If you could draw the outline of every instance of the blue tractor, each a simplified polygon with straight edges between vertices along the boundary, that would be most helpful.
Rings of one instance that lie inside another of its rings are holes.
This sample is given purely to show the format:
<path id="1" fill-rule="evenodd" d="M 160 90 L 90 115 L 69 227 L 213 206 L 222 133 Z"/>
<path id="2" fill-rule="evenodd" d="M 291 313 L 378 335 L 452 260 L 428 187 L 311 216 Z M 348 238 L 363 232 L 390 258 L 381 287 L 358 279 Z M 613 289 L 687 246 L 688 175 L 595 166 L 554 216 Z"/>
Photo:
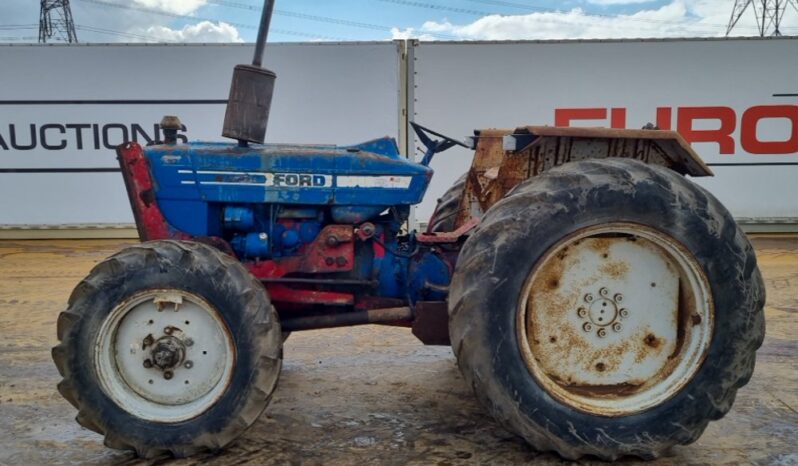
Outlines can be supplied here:
<path id="1" fill-rule="evenodd" d="M 221 450 L 246 430 L 266 408 L 278 382 L 285 338 L 293 331 L 375 323 L 408 327 L 424 344 L 451 345 L 466 380 L 485 407 L 500 423 L 540 451 L 552 450 L 571 460 L 588 454 L 607 460 L 629 455 L 652 459 L 673 445 L 695 442 L 708 423 L 729 411 L 737 389 L 749 381 L 764 333 L 764 288 L 752 247 L 727 210 L 709 193 L 685 178 L 712 174 L 680 136 L 672 131 L 536 127 L 480 130 L 462 142 L 413 124 L 427 151 L 419 164 L 402 156 L 390 137 L 349 146 L 263 144 L 275 74 L 260 67 L 273 1 L 266 1 L 253 64 L 235 67 L 223 134 L 236 143 L 177 143 L 178 118 L 163 118 L 164 142 L 146 147 L 126 142 L 117 151 L 142 244 L 124 249 L 97 265 L 76 287 L 57 323 L 59 343 L 51 353 L 62 378 L 58 391 L 78 409 L 77 422 L 104 436 L 105 445 L 151 457 L 166 454 L 182 457 L 206 450 Z M 416 232 L 408 221 L 411 207 L 421 201 L 434 173 L 428 165 L 434 155 L 456 144 L 476 150 L 471 169 L 441 199 L 425 231 Z"/>

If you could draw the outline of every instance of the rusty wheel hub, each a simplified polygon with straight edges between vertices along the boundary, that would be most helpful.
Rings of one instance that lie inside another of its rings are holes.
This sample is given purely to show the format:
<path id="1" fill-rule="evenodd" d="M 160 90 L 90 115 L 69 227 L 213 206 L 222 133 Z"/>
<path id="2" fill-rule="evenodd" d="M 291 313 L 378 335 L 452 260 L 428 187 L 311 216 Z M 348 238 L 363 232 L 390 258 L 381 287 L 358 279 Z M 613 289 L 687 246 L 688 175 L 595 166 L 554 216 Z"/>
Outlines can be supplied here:
<path id="1" fill-rule="evenodd" d="M 164 336 L 157 341 L 151 353 L 151 359 L 154 365 L 162 370 L 172 369 L 180 364 L 184 358 L 186 348 L 180 339 L 172 336 Z"/>
<path id="2" fill-rule="evenodd" d="M 684 247 L 662 232 L 641 225 L 618 223 L 588 228 L 566 238 L 550 249 L 532 270 L 519 301 L 518 316 L 518 335 L 522 354 L 531 373 L 547 392 L 565 404 L 590 413 L 612 416 L 629 414 L 653 407 L 677 393 L 694 375 L 704 358 L 710 342 L 714 310 L 706 278 L 701 267 Z"/>

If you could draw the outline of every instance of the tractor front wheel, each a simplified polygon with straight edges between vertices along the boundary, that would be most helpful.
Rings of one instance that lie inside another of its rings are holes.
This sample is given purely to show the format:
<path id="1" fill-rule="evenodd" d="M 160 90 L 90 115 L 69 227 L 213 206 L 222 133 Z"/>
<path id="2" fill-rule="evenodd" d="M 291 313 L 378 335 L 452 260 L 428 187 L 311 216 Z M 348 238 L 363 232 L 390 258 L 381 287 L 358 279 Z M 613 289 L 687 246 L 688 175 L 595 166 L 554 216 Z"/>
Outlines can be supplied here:
<path id="1" fill-rule="evenodd" d="M 220 449 L 237 437 L 256 420 L 268 403 L 275 388 L 281 365 L 282 340 L 279 323 L 264 288 L 239 262 L 209 246 L 193 242 L 157 241 L 125 249 L 97 265 L 72 293 L 67 310 L 60 314 L 58 321 L 59 345 L 53 349 L 53 358 L 63 379 L 58 386 L 60 393 L 78 409 L 77 421 L 82 425 L 105 436 L 105 444 L 112 448 L 134 450 L 141 456 L 149 458 L 165 454 L 183 457 L 205 450 Z"/>
<path id="2" fill-rule="evenodd" d="M 756 351 L 764 338 L 764 287 L 751 246 L 726 209 L 706 191 L 670 170 L 627 159 L 607 159 L 568 163 L 521 184 L 487 212 L 476 232 L 465 243 L 454 274 L 450 297 L 450 335 L 462 372 L 488 410 L 503 424 L 539 450 L 553 450 L 572 460 L 590 454 L 609 461 L 628 454 L 653 459 L 673 445 L 695 442 L 710 420 L 721 418 L 730 408 L 738 388 L 746 384 L 753 372 Z"/>

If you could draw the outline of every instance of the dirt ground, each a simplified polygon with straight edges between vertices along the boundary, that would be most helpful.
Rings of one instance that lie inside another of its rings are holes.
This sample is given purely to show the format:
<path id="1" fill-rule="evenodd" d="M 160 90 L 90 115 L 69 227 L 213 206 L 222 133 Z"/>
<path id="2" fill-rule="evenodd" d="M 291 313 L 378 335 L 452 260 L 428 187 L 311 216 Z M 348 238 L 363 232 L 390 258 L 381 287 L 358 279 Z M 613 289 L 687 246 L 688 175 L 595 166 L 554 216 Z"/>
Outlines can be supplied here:
<path id="1" fill-rule="evenodd" d="M 430 464 L 438 465 L 475 464 L 563 463 L 555 456 L 534 452 L 488 417 L 463 382 L 449 347 L 424 347 L 405 329 L 368 326 L 333 330 L 295 333 L 286 343 L 284 368 L 275 398 L 256 424 L 224 453 L 176 461 L 161 459 L 155 463 L 192 464 Z M 105 448 L 99 435 L 77 426 L 74 409 L 54 390 L 59 377 L 49 355 L 55 342 L 55 321 L 73 286 L 99 261 L 130 242 L 121 241 L 0 241 L 0 434 L 0 464 L 139 464 L 134 455 Z M 767 285 L 767 339 L 758 354 L 756 371 L 749 385 L 740 391 L 730 415 L 712 424 L 694 445 L 674 448 L 670 456 L 648 464 L 767 464 L 798 465 L 798 238 L 785 238 L 758 238 L 754 240 Z"/>

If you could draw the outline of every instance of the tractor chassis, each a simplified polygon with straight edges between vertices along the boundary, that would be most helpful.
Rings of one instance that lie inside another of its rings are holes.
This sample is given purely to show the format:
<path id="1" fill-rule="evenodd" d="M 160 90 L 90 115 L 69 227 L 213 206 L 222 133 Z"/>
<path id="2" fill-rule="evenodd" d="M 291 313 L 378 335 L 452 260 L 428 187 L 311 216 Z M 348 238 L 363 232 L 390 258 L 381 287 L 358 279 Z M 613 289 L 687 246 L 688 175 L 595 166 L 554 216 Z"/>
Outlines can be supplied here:
<path id="1" fill-rule="evenodd" d="M 412 328 L 413 334 L 426 345 L 449 345 L 447 301 L 419 301 L 409 304 L 408 300 L 362 295 L 357 291 L 376 289 L 377 280 L 363 280 L 343 278 L 299 278 L 288 276 L 295 273 L 310 274 L 326 274 L 351 270 L 355 261 L 354 242 L 370 240 L 374 234 L 374 225 L 367 222 L 360 225 L 327 225 L 313 242 L 307 246 L 307 254 L 270 260 L 240 260 L 250 273 L 265 286 L 280 315 L 281 328 L 285 332 L 370 324 L 380 324 Z M 118 146 L 117 153 L 141 242 L 169 239 L 204 243 L 235 257 L 236 253 L 225 239 L 212 236 L 195 237 L 172 227 L 166 219 L 155 198 L 155 188 L 148 161 L 141 147 L 133 142 Z M 441 245 L 455 245 L 461 242 L 480 221 L 474 217 L 452 232 L 412 234 L 412 240 L 424 248 L 432 250 L 443 257 L 453 271 L 457 256 L 456 248 L 440 248 Z M 385 254 L 384 246 L 376 240 L 373 244 L 377 255 Z M 313 307 L 316 311 L 302 312 Z"/>

